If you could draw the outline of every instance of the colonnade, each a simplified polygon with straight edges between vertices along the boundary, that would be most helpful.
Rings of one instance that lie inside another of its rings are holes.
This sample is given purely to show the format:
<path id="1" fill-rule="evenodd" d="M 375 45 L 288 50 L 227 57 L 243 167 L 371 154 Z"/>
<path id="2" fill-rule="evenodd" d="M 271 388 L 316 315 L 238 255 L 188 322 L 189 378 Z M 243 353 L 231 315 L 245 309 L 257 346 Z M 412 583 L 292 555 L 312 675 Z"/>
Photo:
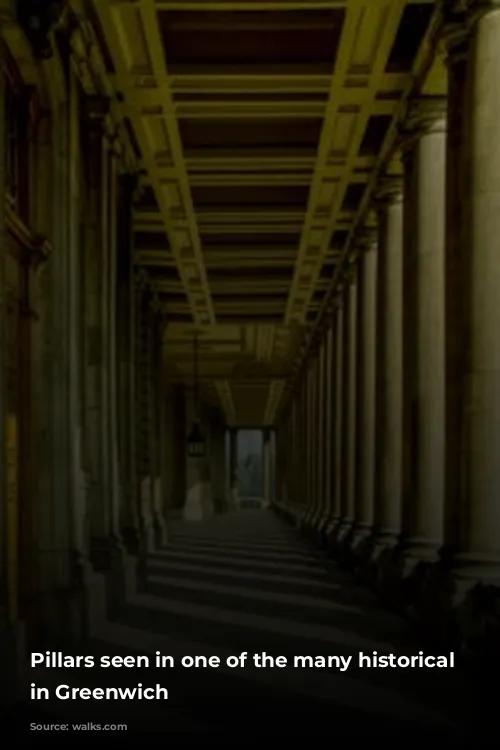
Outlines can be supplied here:
<path id="1" fill-rule="evenodd" d="M 487 617 L 475 594 L 479 587 L 500 593 L 500 539 L 498 535 L 500 508 L 500 259 L 500 155 L 498 82 L 500 78 L 500 9 L 497 3 L 472 4 L 471 10 L 443 27 L 449 82 L 446 100 L 415 96 L 408 105 L 390 165 L 380 177 L 364 227 L 354 236 L 327 320 L 323 321 L 279 428 L 281 452 L 278 507 L 352 563 L 380 588 L 440 627 L 450 612 L 464 611 L 464 601 L 476 623 Z M 469 630 L 461 617 L 462 638 L 467 639 Z M 399 158 L 401 170 L 391 168 Z"/>

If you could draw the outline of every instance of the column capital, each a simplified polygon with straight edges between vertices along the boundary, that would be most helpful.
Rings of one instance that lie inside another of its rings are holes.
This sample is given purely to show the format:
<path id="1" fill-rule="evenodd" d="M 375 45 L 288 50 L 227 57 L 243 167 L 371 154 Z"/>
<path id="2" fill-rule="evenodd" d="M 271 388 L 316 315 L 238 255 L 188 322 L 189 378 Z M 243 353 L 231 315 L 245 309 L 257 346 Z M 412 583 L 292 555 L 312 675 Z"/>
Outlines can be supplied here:
<path id="1" fill-rule="evenodd" d="M 446 0 L 442 9 L 442 23 L 441 42 L 446 52 L 445 59 L 447 64 L 451 65 L 467 57 L 469 40 L 475 25 L 484 15 L 500 9 L 500 0 Z"/>
<path id="2" fill-rule="evenodd" d="M 427 133 L 438 132 L 442 133 L 446 131 L 447 99 L 444 97 L 438 97 L 430 96 L 428 97 L 419 97 L 411 100 L 408 106 L 405 119 L 401 129 L 402 142 L 401 147 L 403 151 L 409 147 L 412 147 L 414 140 Z"/>
<path id="3" fill-rule="evenodd" d="M 379 209 L 384 206 L 396 203 L 401 203 L 403 199 L 403 179 L 401 176 L 393 175 L 383 175 L 380 179 L 378 184 L 374 192 L 374 200 L 377 208 Z"/>
<path id="4" fill-rule="evenodd" d="M 344 289 L 357 282 L 357 269 L 358 271 L 357 263 L 359 256 L 359 252 L 356 248 L 350 255 L 348 260 L 348 264 L 345 269 L 344 274 Z"/>
<path id="5" fill-rule="evenodd" d="M 375 248 L 378 243 L 378 227 L 375 225 L 369 224 L 371 225 L 366 225 L 356 232 L 355 239 L 356 245 L 363 253 Z"/>

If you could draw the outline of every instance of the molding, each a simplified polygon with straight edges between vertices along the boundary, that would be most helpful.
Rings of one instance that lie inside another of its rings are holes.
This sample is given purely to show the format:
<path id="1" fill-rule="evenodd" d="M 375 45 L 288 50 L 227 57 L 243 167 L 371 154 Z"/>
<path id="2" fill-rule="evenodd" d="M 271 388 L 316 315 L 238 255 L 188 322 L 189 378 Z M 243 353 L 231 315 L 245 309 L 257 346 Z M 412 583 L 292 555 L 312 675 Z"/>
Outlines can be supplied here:
<path id="1" fill-rule="evenodd" d="M 446 133 L 447 127 L 447 107 L 448 105 L 446 97 L 420 97 L 410 101 L 406 113 L 404 120 L 400 128 L 400 139 L 399 148 L 404 152 L 413 148 L 416 142 L 424 135 L 432 133 Z"/>
<path id="2" fill-rule="evenodd" d="M 378 208 L 403 201 L 404 181 L 402 176 L 383 175 L 374 192 L 374 200 L 377 207 Z"/>

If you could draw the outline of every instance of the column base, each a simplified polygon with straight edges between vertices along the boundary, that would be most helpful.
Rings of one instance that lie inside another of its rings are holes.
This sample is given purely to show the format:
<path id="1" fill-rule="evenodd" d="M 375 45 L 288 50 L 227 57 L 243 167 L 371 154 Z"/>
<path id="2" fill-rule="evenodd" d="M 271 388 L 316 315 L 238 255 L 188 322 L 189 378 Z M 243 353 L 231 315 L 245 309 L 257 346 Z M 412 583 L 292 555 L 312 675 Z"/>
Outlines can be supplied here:
<path id="1" fill-rule="evenodd" d="M 354 526 L 352 534 L 351 547 L 354 556 L 358 558 L 365 556 L 365 549 L 367 541 L 372 538 L 373 532 L 372 525 L 368 524 L 359 523 Z"/>
<path id="2" fill-rule="evenodd" d="M 332 556 L 336 556 L 336 541 L 339 528 L 341 524 L 341 519 L 337 517 L 331 517 L 326 528 L 324 533 L 325 541 L 325 546 L 328 551 Z"/>
<path id="3" fill-rule="evenodd" d="M 326 511 L 322 516 L 319 521 L 318 528 L 318 541 L 319 545 L 322 549 L 327 547 L 327 531 L 330 523 L 331 517 Z"/>
<path id="4" fill-rule="evenodd" d="M 311 531 L 312 525 L 312 521 L 315 512 L 313 508 L 308 508 L 305 512 L 300 522 L 301 526 L 300 526 L 302 533 L 309 537 Z"/>

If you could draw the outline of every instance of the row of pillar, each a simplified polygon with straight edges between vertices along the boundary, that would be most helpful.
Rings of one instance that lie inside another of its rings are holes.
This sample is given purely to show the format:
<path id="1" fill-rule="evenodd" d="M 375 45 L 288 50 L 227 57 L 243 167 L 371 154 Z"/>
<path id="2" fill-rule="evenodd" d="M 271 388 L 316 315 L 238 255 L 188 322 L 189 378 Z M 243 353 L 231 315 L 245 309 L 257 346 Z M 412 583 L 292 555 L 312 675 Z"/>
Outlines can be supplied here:
<path id="1" fill-rule="evenodd" d="M 31 498 L 19 497 L 19 514 L 31 529 L 33 566 L 29 576 L 29 589 L 21 593 L 30 603 L 30 611 L 10 615 L 29 620 L 29 637 L 36 639 L 47 633 L 63 635 L 82 633 L 106 614 L 105 590 L 121 593 L 123 586 L 106 586 L 110 576 L 124 584 L 134 569 L 129 553 L 165 541 L 164 500 L 161 480 L 163 399 L 161 372 L 163 313 L 148 283 L 139 283 L 134 271 L 132 211 L 136 193 L 136 177 L 126 165 L 118 133 L 110 129 L 107 100 L 85 97 L 71 68 L 63 86 L 54 88 L 49 125 L 32 145 L 45 169 L 29 172 L 33 184 L 44 183 L 32 219 L 37 230 L 43 232 L 53 250 L 31 279 L 29 292 L 34 313 L 30 322 L 31 342 L 26 375 L 30 380 L 34 405 L 31 424 L 19 424 L 23 447 L 33 440 L 33 517 L 25 514 Z M 57 79 L 60 63 L 56 55 L 48 65 L 52 82 Z M 26 470 L 26 453 L 20 454 L 20 468 Z"/>
<path id="2" fill-rule="evenodd" d="M 497 133 L 500 111 L 497 89 L 500 72 L 500 10 L 494 2 L 473 6 L 477 13 L 443 28 L 448 51 L 449 90 L 447 100 L 421 98 L 410 103 L 398 144 L 403 177 L 387 173 L 380 178 L 367 223 L 355 239 L 330 318 L 307 364 L 280 428 L 287 452 L 281 479 L 286 488 L 281 507 L 309 529 L 313 529 L 338 553 L 369 573 L 373 582 L 408 603 L 408 592 L 418 592 L 420 609 L 432 618 L 439 618 L 439 609 L 456 607 L 466 600 L 478 618 L 485 616 L 474 594 L 478 584 L 493 584 L 500 594 L 500 546 L 496 529 L 500 511 L 500 347 L 496 331 L 500 318 L 500 264 L 497 245 L 500 232 L 500 149 Z M 449 561 L 438 585 L 432 570 L 443 569 L 443 560 Z M 328 428 L 325 433 L 321 415 L 324 411 Z M 437 585 L 444 587 L 440 594 L 431 588 Z M 432 600 L 432 615 L 424 603 Z"/>

